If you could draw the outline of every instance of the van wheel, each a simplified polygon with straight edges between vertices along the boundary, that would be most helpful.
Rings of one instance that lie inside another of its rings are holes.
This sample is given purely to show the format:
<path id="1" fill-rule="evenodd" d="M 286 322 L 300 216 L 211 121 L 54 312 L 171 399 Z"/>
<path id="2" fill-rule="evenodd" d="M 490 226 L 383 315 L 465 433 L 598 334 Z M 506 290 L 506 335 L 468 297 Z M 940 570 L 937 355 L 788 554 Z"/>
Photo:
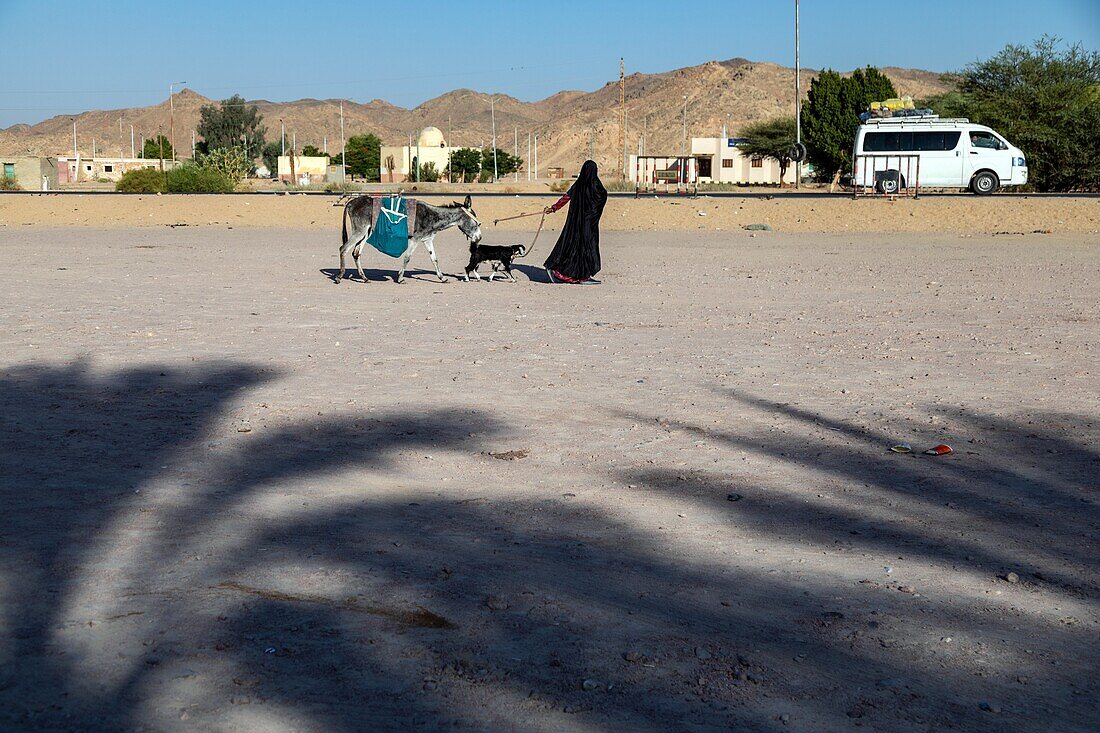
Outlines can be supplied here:
<path id="1" fill-rule="evenodd" d="M 887 170 L 878 174 L 878 179 L 875 185 L 875 189 L 877 193 L 890 195 L 898 193 L 899 189 L 905 186 L 904 179 L 898 170 Z"/>
<path id="2" fill-rule="evenodd" d="M 999 182 L 996 176 L 990 171 L 981 171 L 973 177 L 970 187 L 973 193 L 980 195 L 988 195 L 994 193 L 999 187 Z"/>

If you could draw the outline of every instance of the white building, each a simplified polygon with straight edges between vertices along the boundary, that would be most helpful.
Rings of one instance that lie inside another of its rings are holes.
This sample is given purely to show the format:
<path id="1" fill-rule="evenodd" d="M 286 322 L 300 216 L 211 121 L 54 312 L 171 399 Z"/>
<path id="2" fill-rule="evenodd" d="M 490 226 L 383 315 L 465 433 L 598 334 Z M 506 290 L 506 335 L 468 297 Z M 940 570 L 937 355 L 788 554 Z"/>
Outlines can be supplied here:
<path id="1" fill-rule="evenodd" d="M 448 167 L 451 153 L 458 149 L 449 146 L 438 128 L 429 126 L 424 128 L 412 145 L 398 146 L 382 146 L 380 152 L 380 181 L 384 183 L 393 182 L 415 181 L 417 177 L 415 161 L 419 161 L 419 165 L 433 163 L 442 181 L 444 172 Z"/>
<path id="2" fill-rule="evenodd" d="M 744 140 L 740 138 L 703 138 L 693 137 L 691 141 L 691 164 L 685 167 L 684 176 L 685 182 L 712 183 L 724 183 L 748 185 L 774 185 L 780 183 L 780 166 L 776 160 L 761 158 L 755 158 L 743 155 L 739 146 Z M 630 159 L 630 180 L 644 184 L 651 183 L 655 174 L 659 178 L 663 172 L 647 172 L 639 162 L 638 156 L 632 155 Z M 794 184 L 796 176 L 795 166 L 792 162 L 783 178 L 783 184 Z M 676 155 L 667 160 L 677 160 Z"/>

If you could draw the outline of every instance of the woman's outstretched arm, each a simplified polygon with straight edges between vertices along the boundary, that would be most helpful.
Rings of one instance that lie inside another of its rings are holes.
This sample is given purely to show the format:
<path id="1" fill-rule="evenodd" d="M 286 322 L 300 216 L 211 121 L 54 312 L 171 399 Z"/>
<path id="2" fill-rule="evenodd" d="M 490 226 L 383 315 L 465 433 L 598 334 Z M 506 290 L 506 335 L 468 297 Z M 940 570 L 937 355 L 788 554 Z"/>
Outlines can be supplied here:
<path id="1" fill-rule="evenodd" d="M 549 214 L 554 213 L 564 206 L 570 201 L 570 197 L 569 193 L 565 193 L 558 201 L 544 209 L 544 213 Z"/>

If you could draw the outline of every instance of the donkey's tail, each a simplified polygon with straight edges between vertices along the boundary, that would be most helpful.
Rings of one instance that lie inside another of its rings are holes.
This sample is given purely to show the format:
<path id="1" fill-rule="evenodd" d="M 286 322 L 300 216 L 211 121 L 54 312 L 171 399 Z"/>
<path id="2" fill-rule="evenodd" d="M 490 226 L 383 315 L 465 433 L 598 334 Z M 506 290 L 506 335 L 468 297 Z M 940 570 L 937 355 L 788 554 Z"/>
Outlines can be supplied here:
<path id="1" fill-rule="evenodd" d="M 348 240 L 347 221 L 349 203 L 344 206 L 342 216 L 342 245 L 347 244 Z"/>

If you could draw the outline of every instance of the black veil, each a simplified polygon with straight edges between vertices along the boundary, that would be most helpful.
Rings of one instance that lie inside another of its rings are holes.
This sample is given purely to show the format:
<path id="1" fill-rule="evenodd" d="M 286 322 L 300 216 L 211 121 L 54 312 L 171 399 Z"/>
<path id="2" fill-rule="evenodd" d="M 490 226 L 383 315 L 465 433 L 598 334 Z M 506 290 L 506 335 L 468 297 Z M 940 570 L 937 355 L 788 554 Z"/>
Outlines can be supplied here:
<path id="1" fill-rule="evenodd" d="M 568 191 L 570 199 L 567 217 L 556 244 L 544 266 L 576 280 L 589 279 L 601 270 L 599 246 L 599 223 L 607 198 L 607 192 L 597 175 L 598 170 L 595 161 L 585 160 L 577 179 Z"/>

